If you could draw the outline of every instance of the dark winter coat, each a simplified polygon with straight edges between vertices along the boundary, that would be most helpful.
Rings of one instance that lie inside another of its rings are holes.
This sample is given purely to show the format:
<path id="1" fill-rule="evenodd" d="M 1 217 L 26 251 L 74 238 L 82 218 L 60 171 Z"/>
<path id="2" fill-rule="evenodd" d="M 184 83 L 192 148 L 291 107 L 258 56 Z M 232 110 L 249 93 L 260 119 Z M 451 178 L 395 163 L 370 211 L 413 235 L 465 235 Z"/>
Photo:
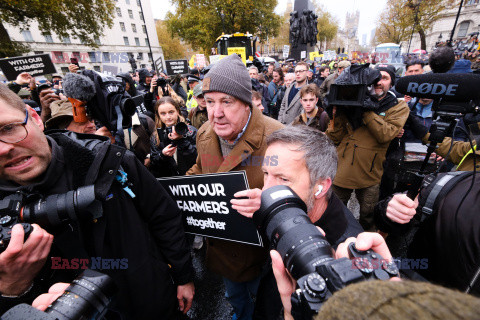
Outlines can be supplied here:
<path id="1" fill-rule="evenodd" d="M 61 194 L 85 185 L 95 183 L 97 191 L 103 187 L 120 166 L 127 176 L 131 189 L 136 196 L 132 199 L 122 188 L 119 182 L 113 182 L 102 202 L 103 214 L 98 220 L 83 219 L 56 229 L 43 225 L 55 237 L 50 256 L 68 259 L 89 259 L 91 263 L 93 258 L 110 259 L 123 259 L 123 267 L 114 267 L 98 270 L 111 276 L 119 289 L 112 307 L 127 319 L 166 319 L 171 317 L 176 307 L 176 286 L 192 281 L 193 273 L 190 255 L 185 239 L 180 211 L 164 189 L 132 153 L 92 135 L 84 135 L 72 133 L 53 133 L 47 137 L 52 149 L 52 160 L 44 176 L 40 182 L 24 187 L 19 186 L 8 181 L 0 181 L 0 198 L 19 190 L 23 190 L 44 195 Z M 52 269 L 47 260 L 43 273 L 38 276 L 34 284 L 41 287 L 40 291 L 47 292 L 49 286 L 57 282 L 71 282 L 82 269 Z"/>

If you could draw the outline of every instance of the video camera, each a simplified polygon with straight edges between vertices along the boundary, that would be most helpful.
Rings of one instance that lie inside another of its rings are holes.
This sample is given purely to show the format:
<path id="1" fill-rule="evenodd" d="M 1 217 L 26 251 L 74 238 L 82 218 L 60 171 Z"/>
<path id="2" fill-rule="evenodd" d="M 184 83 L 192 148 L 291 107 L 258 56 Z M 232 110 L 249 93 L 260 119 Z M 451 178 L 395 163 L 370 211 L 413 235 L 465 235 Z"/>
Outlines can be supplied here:
<path id="1" fill-rule="evenodd" d="M 435 151 L 437 144 L 441 143 L 447 137 L 452 137 L 455 128 L 460 118 L 468 114 L 478 114 L 480 110 L 479 104 L 480 100 L 480 76 L 472 74 L 452 74 L 433 73 L 429 74 L 406 76 L 400 79 L 396 86 L 396 90 L 400 93 L 414 97 L 432 99 L 434 100 L 432 107 L 433 115 L 433 121 L 429 131 L 430 132 L 429 143 L 426 156 L 419 171 L 416 175 L 415 180 L 407 194 L 410 198 L 414 199 L 418 193 L 420 187 L 425 176 L 426 170 L 430 156 Z"/>
<path id="2" fill-rule="evenodd" d="M 108 128 L 108 130 L 114 133 L 115 140 L 123 145 L 123 128 L 127 128 L 131 127 L 131 118 L 137 110 L 134 102 L 125 91 L 125 87 L 123 83 L 120 79 L 90 70 L 84 70 L 79 74 L 69 73 L 65 76 L 63 84 L 64 92 L 73 106 L 74 122 L 84 122 L 88 119 L 87 114 L 92 118 Z"/>
<path id="3" fill-rule="evenodd" d="M 261 193 L 261 207 L 253 216 L 254 221 L 271 247 L 279 252 L 287 269 L 297 282 L 297 289 L 292 295 L 292 314 L 295 319 L 311 319 L 318 311 L 326 300 L 335 292 L 352 283 L 376 279 L 387 280 L 400 274 L 394 262 L 387 262 L 378 254 L 370 250 L 360 251 L 356 249 L 354 243 L 349 244 L 349 254 L 351 259 L 343 258 L 335 260 L 333 254 L 333 250 L 327 240 L 310 220 L 306 212 L 306 205 L 289 187 L 280 185 L 269 188 Z"/>
<path id="4" fill-rule="evenodd" d="M 0 317 L 0 320 L 17 320 L 21 319 L 42 320 L 70 320 L 93 319 L 102 319 L 107 311 L 107 308 L 117 290 L 115 283 L 109 276 L 93 270 L 87 269 L 71 283 L 62 295 L 58 298 L 43 312 L 27 304 L 20 304 L 10 309 Z"/>
<path id="5" fill-rule="evenodd" d="M 20 191 L 6 197 L 0 201 L 0 252 L 6 249 L 11 237 L 11 230 L 15 224 L 20 223 L 24 228 L 26 238 L 33 230 L 30 223 L 37 223 L 45 228 L 53 228 L 69 222 L 88 218 L 92 220 L 100 218 L 103 213 L 102 205 L 100 201 L 96 199 L 95 189 L 94 185 L 89 185 L 68 192 L 63 194 L 56 194 L 48 196 L 44 198 L 37 194 L 29 194 Z"/>
<path id="6" fill-rule="evenodd" d="M 365 110 L 374 110 L 378 108 L 378 101 L 374 95 L 374 86 L 381 78 L 381 74 L 378 70 L 370 68 L 368 63 L 361 65 L 353 65 L 343 71 L 342 73 L 331 86 L 329 92 L 326 97 L 326 104 L 330 109 L 334 106 L 359 107 Z"/>

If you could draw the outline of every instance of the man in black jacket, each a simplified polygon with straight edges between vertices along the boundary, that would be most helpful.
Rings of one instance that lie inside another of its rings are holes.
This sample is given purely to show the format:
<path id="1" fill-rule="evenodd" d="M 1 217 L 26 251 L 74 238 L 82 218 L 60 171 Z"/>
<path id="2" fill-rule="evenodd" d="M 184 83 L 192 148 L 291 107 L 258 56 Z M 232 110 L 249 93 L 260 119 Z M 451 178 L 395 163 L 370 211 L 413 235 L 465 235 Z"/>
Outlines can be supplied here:
<path id="1" fill-rule="evenodd" d="M 178 208 L 165 191 L 133 154 L 95 136 L 59 132 L 44 136 L 42 122 L 33 109 L 26 107 L 19 98 L 4 85 L 0 86 L 0 194 L 0 200 L 18 191 L 26 192 L 35 198 L 64 193 L 85 186 L 94 185 L 96 198 L 101 201 L 101 216 L 94 219 L 89 214 L 77 215 L 78 221 L 67 220 L 55 228 L 46 223 L 41 226 L 56 238 L 51 246 L 51 236 L 40 228 L 35 227 L 35 242 L 27 240 L 22 246 L 23 231 L 16 227 L 12 234 L 14 241 L 0 255 L 0 314 L 17 303 L 30 302 L 38 292 L 44 291 L 55 282 L 70 282 L 86 267 L 97 269 L 111 276 L 119 289 L 111 308 L 127 319 L 144 319 L 175 318 L 177 301 L 181 311 L 187 312 L 193 300 L 192 266 Z M 55 210 L 48 210 L 48 216 L 55 217 Z"/>
<path id="2" fill-rule="evenodd" d="M 267 148 L 262 169 L 264 173 L 264 190 L 276 185 L 287 185 L 307 204 L 307 213 L 312 223 L 322 228 L 325 232 L 327 240 L 334 249 L 349 237 L 356 237 L 363 230 L 350 211 L 332 191 L 331 187 L 337 168 L 337 152 L 332 142 L 321 131 L 305 126 L 288 126 L 283 129 L 273 132 L 267 139 Z M 254 319 L 277 319 L 281 309 L 281 301 L 271 267 L 267 266 L 259 286 L 254 315 Z M 251 218 L 254 212 L 259 209 L 262 190 L 258 189 L 252 189 L 239 192 L 234 196 L 249 198 L 232 200 L 233 208 L 243 215 Z"/>

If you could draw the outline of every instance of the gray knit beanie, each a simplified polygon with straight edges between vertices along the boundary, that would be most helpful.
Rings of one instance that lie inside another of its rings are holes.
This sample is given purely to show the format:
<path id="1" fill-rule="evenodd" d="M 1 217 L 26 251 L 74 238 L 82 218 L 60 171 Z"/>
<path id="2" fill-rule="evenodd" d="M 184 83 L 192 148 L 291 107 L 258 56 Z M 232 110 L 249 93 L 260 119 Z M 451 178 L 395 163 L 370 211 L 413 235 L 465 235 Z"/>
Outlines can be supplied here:
<path id="1" fill-rule="evenodd" d="M 241 59 L 237 54 L 232 54 L 215 63 L 209 72 L 208 72 L 203 80 L 203 93 L 212 92 L 220 92 L 228 94 L 250 105 L 251 105 L 252 91 L 252 86 L 248 71 Z"/>

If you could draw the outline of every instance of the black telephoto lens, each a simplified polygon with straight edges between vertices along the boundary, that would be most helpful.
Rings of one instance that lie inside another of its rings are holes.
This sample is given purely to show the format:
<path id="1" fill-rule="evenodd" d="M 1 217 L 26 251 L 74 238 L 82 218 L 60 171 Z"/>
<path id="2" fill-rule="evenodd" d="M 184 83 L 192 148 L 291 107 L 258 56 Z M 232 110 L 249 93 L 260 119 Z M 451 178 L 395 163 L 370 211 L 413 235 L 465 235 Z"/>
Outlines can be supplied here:
<path id="1" fill-rule="evenodd" d="M 98 319 L 102 316 L 116 291 L 116 287 L 113 281 L 109 276 L 93 270 L 87 269 L 80 276 L 76 278 L 63 294 L 46 309 L 45 313 L 53 315 L 58 319 L 68 319 L 72 320 L 89 319 Z"/>
<path id="2" fill-rule="evenodd" d="M 254 213 L 253 218 L 258 227 L 270 243 L 271 247 L 277 250 L 280 254 L 286 267 L 294 278 L 298 279 L 303 276 L 310 273 L 315 272 L 315 267 L 328 261 L 333 260 L 333 251 L 330 245 L 326 239 L 312 222 L 306 213 L 306 205 L 289 187 L 280 185 L 269 188 L 262 192 L 260 209 Z"/>
<path id="3" fill-rule="evenodd" d="M 23 209 L 21 220 L 30 223 L 36 223 L 44 227 L 55 227 L 68 222 L 86 218 L 95 219 L 102 215 L 101 201 L 96 200 L 94 185 L 88 185 L 68 192 L 63 194 L 57 194 L 51 195 L 46 198 L 30 204 L 26 205 Z"/>

